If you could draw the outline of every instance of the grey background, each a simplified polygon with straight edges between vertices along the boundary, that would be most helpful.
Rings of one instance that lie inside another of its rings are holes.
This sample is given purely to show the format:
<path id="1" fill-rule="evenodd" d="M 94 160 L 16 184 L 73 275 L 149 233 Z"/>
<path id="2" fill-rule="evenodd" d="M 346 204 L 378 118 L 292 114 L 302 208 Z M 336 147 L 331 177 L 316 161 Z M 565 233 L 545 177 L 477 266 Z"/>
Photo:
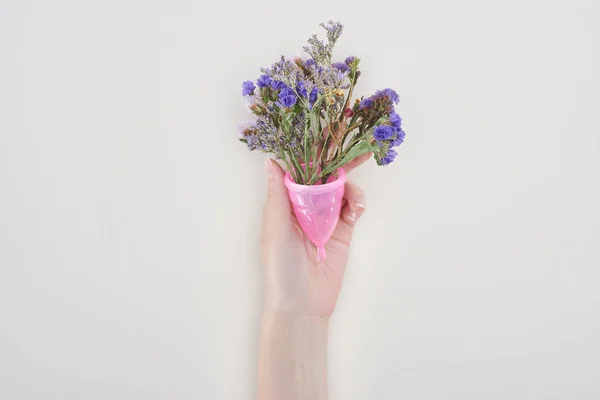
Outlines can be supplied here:
<path id="1" fill-rule="evenodd" d="M 363 58 L 359 94 L 390 86 L 399 92 L 407 139 L 395 164 L 379 169 L 373 161 L 352 175 L 368 194 L 368 209 L 357 229 L 347 276 L 331 329 L 330 377 L 331 399 L 487 399 L 600 399 L 600 194 L 599 7 L 597 1 L 354 1 L 286 3 L 262 0 L 252 2 L 0 0 L 0 399 L 253 399 L 260 299 L 259 227 L 265 184 L 261 155 L 249 153 L 237 140 L 236 126 L 247 117 L 240 91 L 241 81 L 258 77 L 260 67 L 299 50 L 320 21 L 337 18 L 347 26 L 336 51 L 339 59 L 353 53 Z"/>

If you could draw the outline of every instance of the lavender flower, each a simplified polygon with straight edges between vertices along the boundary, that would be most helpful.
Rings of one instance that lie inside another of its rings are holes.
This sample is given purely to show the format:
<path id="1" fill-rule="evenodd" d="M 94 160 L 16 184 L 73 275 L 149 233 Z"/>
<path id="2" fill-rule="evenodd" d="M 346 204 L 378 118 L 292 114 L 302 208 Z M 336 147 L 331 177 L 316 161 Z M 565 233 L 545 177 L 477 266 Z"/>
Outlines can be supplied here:
<path id="1" fill-rule="evenodd" d="M 343 30 L 343 25 L 337 22 L 330 20 L 329 22 L 320 24 L 327 32 L 326 34 L 328 41 L 326 46 L 316 35 L 312 35 L 310 39 L 308 40 L 309 46 L 303 47 L 303 50 L 309 54 L 318 64 L 327 65 L 331 63 L 332 50 L 337 40 L 340 36 Z"/>
<path id="2" fill-rule="evenodd" d="M 266 87 L 270 85 L 272 81 L 271 77 L 268 76 L 263 74 L 257 81 L 257 86 L 260 88 L 262 88 Z"/>
<path id="3" fill-rule="evenodd" d="M 377 142 L 381 143 L 381 142 L 389 140 L 393 137 L 394 131 L 392 127 L 387 125 L 378 125 L 380 126 L 376 126 L 373 132 L 373 136 Z"/>
<path id="4" fill-rule="evenodd" d="M 280 60 L 267 69 L 263 68 L 261 71 L 265 74 L 271 77 L 273 80 L 280 81 L 289 86 L 294 85 L 300 73 L 300 69 L 293 61 L 287 60 L 282 56 Z"/>
<path id="5" fill-rule="evenodd" d="M 242 83 L 242 95 L 245 96 L 249 95 L 254 94 L 255 86 L 253 82 L 251 81 L 246 81 Z"/>
<path id="6" fill-rule="evenodd" d="M 349 66 L 354 62 L 355 58 L 355 56 L 350 56 L 345 59 L 345 64 Z"/>
<path id="7" fill-rule="evenodd" d="M 341 23 L 333 21 L 334 20 L 330 20 L 326 23 L 319 24 L 327 31 L 327 35 L 329 50 L 331 51 L 334 45 L 341 35 L 343 30 L 343 26 Z"/>

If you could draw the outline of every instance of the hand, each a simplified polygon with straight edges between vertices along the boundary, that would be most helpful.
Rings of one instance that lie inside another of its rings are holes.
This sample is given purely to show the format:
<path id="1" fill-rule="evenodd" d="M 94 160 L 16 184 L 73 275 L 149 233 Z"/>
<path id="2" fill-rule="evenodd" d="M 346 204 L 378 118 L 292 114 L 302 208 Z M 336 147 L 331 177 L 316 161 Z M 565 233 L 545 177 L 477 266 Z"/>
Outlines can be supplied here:
<path id="1" fill-rule="evenodd" d="M 326 245 L 327 261 L 318 261 L 315 247 L 303 233 L 293 213 L 284 182 L 284 172 L 278 164 L 271 160 L 266 160 L 265 167 L 269 175 L 268 196 L 263 215 L 262 251 L 266 291 L 266 305 L 262 324 L 258 368 L 258 400 L 296 400 L 302 399 L 323 400 L 327 399 L 327 347 L 329 319 L 335 307 L 347 262 L 350 244 L 355 224 L 365 210 L 365 195 L 358 187 L 346 182 L 341 217 L 330 240 Z M 369 159 L 372 154 L 366 154 L 343 166 L 347 172 Z"/>
<path id="2" fill-rule="evenodd" d="M 333 311 L 337 300 L 348 258 L 350 244 L 355 224 L 365 210 L 365 197 L 363 191 L 352 183 L 346 183 L 341 216 L 334 232 L 326 247 L 327 257 L 325 261 L 318 261 L 315 246 L 303 233 L 293 213 L 284 182 L 284 171 L 274 160 L 266 159 L 265 168 L 269 175 L 268 188 L 268 197 L 263 213 L 262 252 L 266 290 L 266 307 L 272 311 L 329 318 Z M 344 169 L 349 172 L 370 158 L 373 154 L 366 154 L 345 165 Z"/>

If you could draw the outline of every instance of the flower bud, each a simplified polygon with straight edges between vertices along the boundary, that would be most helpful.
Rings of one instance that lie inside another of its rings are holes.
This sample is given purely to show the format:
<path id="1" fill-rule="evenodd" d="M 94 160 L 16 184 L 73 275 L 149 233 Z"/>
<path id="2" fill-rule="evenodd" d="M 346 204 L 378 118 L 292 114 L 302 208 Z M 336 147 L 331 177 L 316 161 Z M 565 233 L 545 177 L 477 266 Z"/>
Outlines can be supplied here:
<path id="1" fill-rule="evenodd" d="M 343 115 L 347 118 L 352 118 L 354 114 L 354 113 L 351 108 L 347 108 L 343 111 Z"/>
<path id="2" fill-rule="evenodd" d="M 259 115 L 265 114 L 267 113 L 267 109 L 266 108 L 263 104 L 258 103 L 254 103 L 250 105 L 250 109 L 254 114 Z"/>

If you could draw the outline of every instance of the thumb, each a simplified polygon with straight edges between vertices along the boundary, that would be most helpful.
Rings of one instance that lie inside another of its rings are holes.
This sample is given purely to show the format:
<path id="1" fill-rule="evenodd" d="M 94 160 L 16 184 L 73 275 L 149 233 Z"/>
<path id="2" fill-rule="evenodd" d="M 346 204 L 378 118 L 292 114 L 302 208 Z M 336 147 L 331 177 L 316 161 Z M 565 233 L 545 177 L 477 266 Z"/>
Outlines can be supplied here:
<path id="1" fill-rule="evenodd" d="M 268 195 L 266 207 L 277 213 L 281 213 L 281 215 L 287 215 L 290 211 L 290 204 L 286 186 L 285 188 L 284 180 L 285 172 L 278 163 L 271 159 L 265 159 L 265 169 L 269 177 L 268 180 Z"/>

